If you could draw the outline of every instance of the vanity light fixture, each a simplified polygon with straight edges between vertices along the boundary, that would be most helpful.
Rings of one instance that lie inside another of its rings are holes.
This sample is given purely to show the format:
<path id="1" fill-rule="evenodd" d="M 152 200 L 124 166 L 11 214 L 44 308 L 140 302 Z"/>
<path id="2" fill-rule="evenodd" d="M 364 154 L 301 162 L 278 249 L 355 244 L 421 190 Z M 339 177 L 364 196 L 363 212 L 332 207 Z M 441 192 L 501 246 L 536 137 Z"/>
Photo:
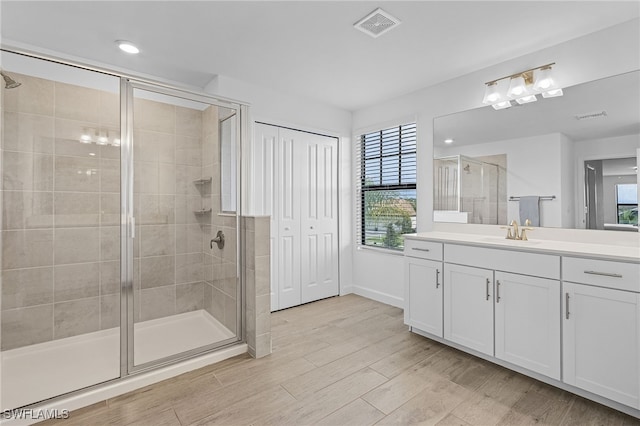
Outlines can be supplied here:
<path id="1" fill-rule="evenodd" d="M 553 77 L 551 69 L 555 63 L 550 63 L 491 81 L 486 83 L 485 95 L 482 102 L 487 105 L 491 105 L 495 110 L 508 108 L 512 106 L 512 99 L 519 104 L 523 104 L 537 101 L 537 94 L 541 94 L 543 98 L 557 97 L 563 95 L 562 89 L 558 87 L 557 83 Z M 510 79 L 508 89 L 504 97 L 500 91 L 498 82 L 506 79 Z"/>

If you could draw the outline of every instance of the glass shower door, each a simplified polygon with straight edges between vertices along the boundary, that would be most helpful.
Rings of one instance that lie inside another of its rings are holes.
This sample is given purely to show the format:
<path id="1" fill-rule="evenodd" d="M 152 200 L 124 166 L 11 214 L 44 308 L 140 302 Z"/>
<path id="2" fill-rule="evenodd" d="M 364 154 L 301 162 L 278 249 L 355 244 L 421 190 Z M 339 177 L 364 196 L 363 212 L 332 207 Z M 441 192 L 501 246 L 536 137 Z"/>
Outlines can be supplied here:
<path id="1" fill-rule="evenodd" d="M 230 212 L 221 205 L 220 121 L 236 113 L 236 106 L 215 104 L 207 98 L 132 82 L 132 101 L 133 191 L 131 199 L 135 221 L 135 237 L 132 242 L 133 261 L 131 306 L 128 314 L 133 318 L 130 327 L 130 368 L 135 370 L 237 341 L 240 295 L 237 255 L 237 217 L 234 209 Z M 224 247 L 213 242 L 219 231 L 226 237 Z M 239 132 L 223 132 L 235 136 Z M 236 160 L 237 155 L 227 156 Z"/>
<path id="2" fill-rule="evenodd" d="M 0 327 L 1 365 L 0 374 L 2 411 L 14 409 L 119 377 L 121 372 L 120 355 L 120 117 L 119 78 L 2 51 L 3 72 L 15 83 L 0 87 L 2 102 L 2 234 L 1 323 Z"/>

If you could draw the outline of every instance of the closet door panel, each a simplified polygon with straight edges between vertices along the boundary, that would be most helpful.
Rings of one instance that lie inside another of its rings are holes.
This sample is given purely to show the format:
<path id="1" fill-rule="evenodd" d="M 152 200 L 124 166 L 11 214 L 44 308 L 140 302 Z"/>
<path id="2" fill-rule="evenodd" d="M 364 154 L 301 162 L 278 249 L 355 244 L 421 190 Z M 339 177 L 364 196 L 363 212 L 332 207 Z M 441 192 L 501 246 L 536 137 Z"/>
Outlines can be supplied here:
<path id="1" fill-rule="evenodd" d="M 277 202 L 278 244 L 278 265 L 279 273 L 277 285 L 279 293 L 279 301 L 278 310 L 301 304 L 300 269 L 301 265 L 300 202 L 301 185 L 299 176 L 301 153 L 299 146 L 301 143 L 300 132 L 284 129 L 279 129 L 278 158 L 277 164 L 278 178 L 278 186 L 276 198 Z"/>
<path id="2" fill-rule="evenodd" d="M 301 163 L 306 168 L 301 173 L 303 188 L 301 192 L 301 233 L 303 240 L 309 241 L 307 247 L 303 247 L 302 280 L 302 299 L 303 303 L 328 297 L 338 295 L 338 287 L 337 192 L 337 139 L 309 134 L 306 139 L 304 149 L 304 158 Z"/>

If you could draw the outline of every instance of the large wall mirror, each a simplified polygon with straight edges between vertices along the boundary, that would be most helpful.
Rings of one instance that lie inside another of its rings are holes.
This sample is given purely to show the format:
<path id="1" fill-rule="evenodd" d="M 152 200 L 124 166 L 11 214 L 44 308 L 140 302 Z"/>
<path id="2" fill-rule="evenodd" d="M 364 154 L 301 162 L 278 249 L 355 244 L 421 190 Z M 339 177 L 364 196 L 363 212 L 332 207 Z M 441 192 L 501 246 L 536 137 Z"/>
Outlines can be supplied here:
<path id="1" fill-rule="evenodd" d="M 485 107 L 439 117 L 434 120 L 434 221 L 506 225 L 514 219 L 521 223 L 530 218 L 536 226 L 551 227 L 638 231 L 638 159 L 640 152 L 640 70 L 566 88 L 563 97 L 540 99 L 536 102 L 501 110 Z"/>

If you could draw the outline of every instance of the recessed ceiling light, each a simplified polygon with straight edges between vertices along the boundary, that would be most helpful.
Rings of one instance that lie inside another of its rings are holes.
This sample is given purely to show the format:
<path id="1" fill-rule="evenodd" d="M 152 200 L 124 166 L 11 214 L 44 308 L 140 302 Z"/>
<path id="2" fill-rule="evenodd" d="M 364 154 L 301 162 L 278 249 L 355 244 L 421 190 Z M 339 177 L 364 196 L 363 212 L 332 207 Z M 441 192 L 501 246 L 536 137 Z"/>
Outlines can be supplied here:
<path id="1" fill-rule="evenodd" d="M 116 43 L 121 50 L 127 53 L 131 54 L 135 54 L 139 53 L 139 49 L 132 43 L 128 41 L 122 40 L 117 40 Z"/>
<path id="2" fill-rule="evenodd" d="M 446 144 L 451 144 L 455 141 L 454 140 L 449 138 L 450 139 L 445 139 L 444 142 Z"/>

